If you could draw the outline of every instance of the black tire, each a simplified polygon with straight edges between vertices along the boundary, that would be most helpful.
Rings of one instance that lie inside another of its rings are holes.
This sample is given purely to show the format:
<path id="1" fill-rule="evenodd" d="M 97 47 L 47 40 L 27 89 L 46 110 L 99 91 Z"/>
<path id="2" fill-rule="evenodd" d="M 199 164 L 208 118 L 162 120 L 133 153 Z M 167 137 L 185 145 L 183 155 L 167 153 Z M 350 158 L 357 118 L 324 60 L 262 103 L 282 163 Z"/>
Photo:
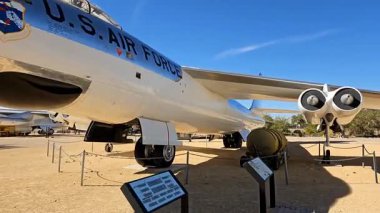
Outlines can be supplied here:
<path id="1" fill-rule="evenodd" d="M 152 160 L 152 166 L 154 166 L 160 168 L 166 168 L 171 166 L 174 160 L 175 156 L 176 150 L 175 146 L 172 146 L 173 157 L 166 159 L 165 159 L 164 155 L 165 149 L 170 149 L 165 146 L 156 146 L 154 147 L 153 156 L 151 157 L 162 158 L 164 159 L 156 159 Z"/>
<path id="2" fill-rule="evenodd" d="M 173 157 L 168 160 L 165 159 L 164 154 L 164 150 L 167 150 L 167 146 L 158 145 L 152 146 L 148 145 L 150 146 L 143 145 L 141 137 L 136 144 L 135 147 L 135 152 L 134 150 L 136 160 L 138 164 L 145 167 L 146 166 L 150 166 L 160 168 L 165 168 L 171 166 L 174 160 L 175 156 L 176 149 L 175 146 L 172 146 L 172 151 Z M 142 159 L 140 158 L 163 158 L 161 159 L 154 159 L 150 160 Z"/>
<path id="3" fill-rule="evenodd" d="M 142 139 L 140 138 L 135 145 L 134 155 L 135 155 L 136 160 L 138 164 L 145 167 L 151 163 L 151 160 L 144 160 L 141 158 L 147 158 L 147 156 L 145 154 L 145 145 L 142 144 Z"/>
<path id="4" fill-rule="evenodd" d="M 242 146 L 243 140 L 240 134 L 241 133 L 236 132 L 238 133 L 234 133 L 233 136 L 233 148 L 241 148 Z"/>
<path id="5" fill-rule="evenodd" d="M 223 138 L 223 143 L 225 148 L 231 148 L 232 147 L 231 140 L 231 136 L 227 135 L 226 134 Z"/>
<path id="6" fill-rule="evenodd" d="M 105 151 L 109 153 L 113 151 L 113 144 L 109 143 L 108 142 L 105 146 Z"/>

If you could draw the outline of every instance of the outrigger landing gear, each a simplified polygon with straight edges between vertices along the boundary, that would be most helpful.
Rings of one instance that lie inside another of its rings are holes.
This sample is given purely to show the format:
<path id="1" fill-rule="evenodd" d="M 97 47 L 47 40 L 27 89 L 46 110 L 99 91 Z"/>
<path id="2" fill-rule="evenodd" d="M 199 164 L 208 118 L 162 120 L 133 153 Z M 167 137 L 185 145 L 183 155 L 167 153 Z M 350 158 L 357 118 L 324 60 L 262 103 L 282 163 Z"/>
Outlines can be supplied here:
<path id="1" fill-rule="evenodd" d="M 145 145 L 142 143 L 142 139 L 140 138 L 137 142 L 135 146 L 135 153 L 136 161 L 142 166 L 150 166 L 154 167 L 165 168 L 171 166 L 174 160 L 175 156 L 176 150 L 175 146 L 165 145 L 166 146 L 160 145 Z"/>
<path id="2" fill-rule="evenodd" d="M 325 130 L 325 134 L 326 140 L 323 147 L 323 159 L 322 164 L 330 164 L 330 150 L 326 149 L 326 148 L 330 146 L 329 130 L 330 129 L 326 127 Z"/>
<path id="3" fill-rule="evenodd" d="M 113 144 L 111 143 L 107 143 L 105 146 L 105 151 L 110 153 L 111 152 L 113 151 Z"/>
<path id="4" fill-rule="evenodd" d="M 225 148 L 241 148 L 243 140 L 240 134 L 241 133 L 236 132 L 231 135 L 230 134 L 226 135 L 223 136 L 223 143 Z"/>

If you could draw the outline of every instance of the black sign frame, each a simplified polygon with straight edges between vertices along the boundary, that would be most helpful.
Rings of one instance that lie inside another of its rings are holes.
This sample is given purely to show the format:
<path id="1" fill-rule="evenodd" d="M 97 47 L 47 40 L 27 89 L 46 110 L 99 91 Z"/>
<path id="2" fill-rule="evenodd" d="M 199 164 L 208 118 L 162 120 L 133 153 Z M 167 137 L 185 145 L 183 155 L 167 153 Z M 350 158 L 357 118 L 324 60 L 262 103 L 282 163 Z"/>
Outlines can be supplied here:
<path id="1" fill-rule="evenodd" d="M 188 212 L 188 193 L 187 191 L 176 177 L 172 171 L 171 170 L 167 170 L 150 176 L 133 181 L 125 183 L 121 188 L 121 190 L 136 212 L 136 208 L 140 209 L 142 213 L 150 213 L 162 208 L 180 199 L 182 200 L 181 205 L 181 212 Z M 156 176 L 160 175 L 165 173 L 169 173 L 172 177 L 176 183 L 181 189 L 184 193 L 184 195 L 182 195 L 168 202 L 149 211 L 147 210 L 142 202 L 139 198 L 137 194 L 133 189 L 131 185 L 133 183 Z M 137 204 L 138 206 L 135 205 Z"/>

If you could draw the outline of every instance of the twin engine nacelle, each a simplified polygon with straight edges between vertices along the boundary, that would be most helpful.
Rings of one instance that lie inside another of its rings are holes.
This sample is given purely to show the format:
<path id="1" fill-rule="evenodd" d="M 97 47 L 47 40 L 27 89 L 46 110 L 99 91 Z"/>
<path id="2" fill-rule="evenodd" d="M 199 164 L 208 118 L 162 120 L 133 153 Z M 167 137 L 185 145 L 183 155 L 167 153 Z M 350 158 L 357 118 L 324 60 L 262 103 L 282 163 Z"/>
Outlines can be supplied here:
<path id="1" fill-rule="evenodd" d="M 318 124 L 325 123 L 329 127 L 336 125 L 344 125 L 350 123 L 360 111 L 362 107 L 363 100 L 363 96 L 357 89 L 350 87 L 343 87 L 331 92 L 319 90 L 320 89 L 310 89 L 305 91 L 300 95 L 298 103 L 300 111 L 302 112 L 308 122 L 314 124 Z"/>

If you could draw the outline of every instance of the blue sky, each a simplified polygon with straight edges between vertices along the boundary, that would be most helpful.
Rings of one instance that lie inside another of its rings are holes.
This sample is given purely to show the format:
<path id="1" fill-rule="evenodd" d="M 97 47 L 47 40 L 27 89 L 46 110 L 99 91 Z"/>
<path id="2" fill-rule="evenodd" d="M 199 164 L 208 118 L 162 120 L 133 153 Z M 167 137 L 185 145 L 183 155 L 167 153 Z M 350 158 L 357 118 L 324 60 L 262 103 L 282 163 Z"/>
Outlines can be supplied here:
<path id="1" fill-rule="evenodd" d="M 351 86 L 374 90 L 380 90 L 379 78 L 380 74 L 380 1 L 340 0 L 264 0 L 260 1 L 252 0 L 190 0 L 167 0 L 163 1 L 143 0 L 93 0 L 92 2 L 100 6 L 118 22 L 122 25 L 125 30 L 153 47 L 178 63 L 182 65 L 205 68 L 223 71 L 257 75 L 262 72 L 263 76 Z M 262 104 L 266 107 L 277 107 L 294 108 L 295 104 L 279 104 L 271 102 Z"/>

